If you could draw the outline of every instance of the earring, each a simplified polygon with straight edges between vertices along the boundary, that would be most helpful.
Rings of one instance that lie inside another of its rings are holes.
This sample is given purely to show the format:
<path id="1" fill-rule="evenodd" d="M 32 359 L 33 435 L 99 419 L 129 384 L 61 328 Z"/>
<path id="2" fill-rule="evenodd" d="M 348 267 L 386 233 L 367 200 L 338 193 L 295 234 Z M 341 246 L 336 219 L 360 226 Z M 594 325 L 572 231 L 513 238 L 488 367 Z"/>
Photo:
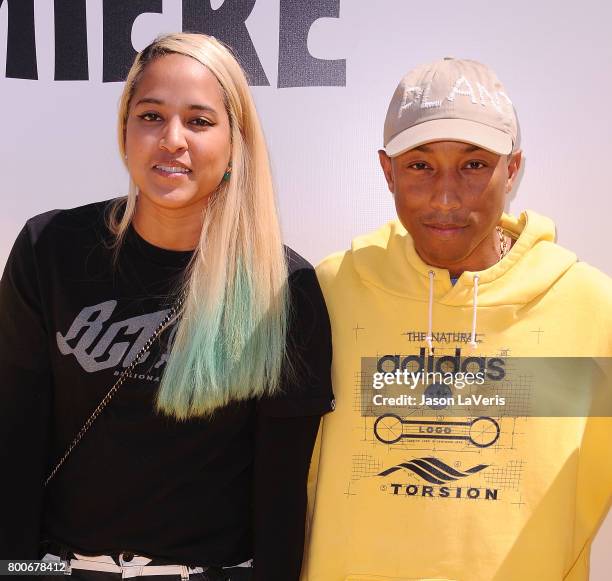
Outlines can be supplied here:
<path id="1" fill-rule="evenodd" d="M 229 181 L 229 180 L 231 176 L 231 169 L 232 167 L 231 160 L 228 165 L 228 168 L 224 174 L 222 179 L 224 180 L 222 181 Z"/>

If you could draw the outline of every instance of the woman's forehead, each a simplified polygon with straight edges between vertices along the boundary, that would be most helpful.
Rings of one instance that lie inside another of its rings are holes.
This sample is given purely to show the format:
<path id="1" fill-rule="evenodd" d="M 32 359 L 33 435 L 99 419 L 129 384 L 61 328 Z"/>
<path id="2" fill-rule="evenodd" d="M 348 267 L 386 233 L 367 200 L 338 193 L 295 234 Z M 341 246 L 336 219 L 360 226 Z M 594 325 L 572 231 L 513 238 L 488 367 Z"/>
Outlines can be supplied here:
<path id="1" fill-rule="evenodd" d="M 157 58 L 146 65 L 141 77 L 138 82 L 133 99 L 134 104 L 147 99 L 156 100 L 164 104 L 176 103 L 186 107 L 197 106 L 203 108 L 207 107 L 217 108 L 223 104 L 223 94 L 222 89 L 217 79 L 209 69 L 195 59 L 181 54 L 169 54 Z"/>

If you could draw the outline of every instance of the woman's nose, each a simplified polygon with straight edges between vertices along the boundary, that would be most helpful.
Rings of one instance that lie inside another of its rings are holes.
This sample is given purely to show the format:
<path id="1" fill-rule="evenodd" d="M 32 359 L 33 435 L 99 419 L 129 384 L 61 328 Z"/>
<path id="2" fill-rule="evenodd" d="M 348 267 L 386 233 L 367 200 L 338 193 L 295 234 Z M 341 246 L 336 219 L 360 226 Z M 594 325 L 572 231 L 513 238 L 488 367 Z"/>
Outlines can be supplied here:
<path id="1" fill-rule="evenodd" d="M 182 122 L 178 119 L 173 119 L 168 122 L 160 139 L 159 147 L 171 153 L 185 149 L 187 149 L 187 143 Z"/>

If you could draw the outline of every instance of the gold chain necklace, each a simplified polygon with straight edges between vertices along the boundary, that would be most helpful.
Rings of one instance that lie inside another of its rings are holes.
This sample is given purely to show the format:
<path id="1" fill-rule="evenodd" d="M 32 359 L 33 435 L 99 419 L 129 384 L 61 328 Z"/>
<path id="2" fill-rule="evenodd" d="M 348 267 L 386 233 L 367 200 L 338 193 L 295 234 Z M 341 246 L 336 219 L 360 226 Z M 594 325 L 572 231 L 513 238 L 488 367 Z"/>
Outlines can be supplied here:
<path id="1" fill-rule="evenodd" d="M 500 241 L 500 249 L 499 260 L 502 260 L 507 254 L 510 248 L 509 240 L 505 235 L 503 230 L 500 226 L 496 226 L 496 230 L 498 234 Z"/>

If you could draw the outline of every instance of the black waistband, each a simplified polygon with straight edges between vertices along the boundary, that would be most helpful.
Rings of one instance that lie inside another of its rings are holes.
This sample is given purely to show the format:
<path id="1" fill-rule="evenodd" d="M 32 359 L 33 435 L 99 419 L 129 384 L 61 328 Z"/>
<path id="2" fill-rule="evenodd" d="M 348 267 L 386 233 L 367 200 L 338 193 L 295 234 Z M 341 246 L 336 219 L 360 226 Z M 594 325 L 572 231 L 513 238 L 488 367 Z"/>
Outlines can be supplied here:
<path id="1" fill-rule="evenodd" d="M 106 555 L 112 557 L 116 565 L 121 565 L 119 558 L 122 554 L 125 562 L 129 563 L 129 556 L 133 556 L 136 554 L 127 550 L 119 552 L 104 552 L 90 553 L 79 550 L 74 550 L 58 542 L 49 540 L 46 540 L 41 543 L 41 557 L 47 553 L 59 556 L 63 560 L 67 560 L 75 557 L 75 553 L 88 556 L 95 556 Z M 151 566 L 174 565 L 184 565 L 184 563 L 177 563 L 173 561 L 157 558 L 138 552 L 138 556 L 145 557 L 152 560 L 148 565 Z M 192 569 L 197 565 L 185 564 Z"/>
<path id="2" fill-rule="evenodd" d="M 219 567 L 204 567 L 205 571 L 203 581 L 230 581 L 236 574 L 240 573 L 237 579 L 245 579 L 250 578 L 249 572 L 253 570 L 249 568 L 244 568 L 234 567 L 226 569 Z M 71 549 L 60 543 L 54 541 L 46 540 L 41 543 L 41 557 L 48 553 L 59 556 L 61 560 L 67 560 L 75 558 L 75 552 Z M 151 559 L 147 566 L 176 565 L 183 565 L 183 564 L 144 555 L 140 551 L 137 555 Z M 112 557 L 116 565 L 120 566 L 119 558 L 121 554 L 126 562 L 126 556 L 135 554 L 128 551 L 122 551 L 117 553 L 109 552 L 91 554 L 88 556 L 98 556 L 102 554 Z M 190 568 L 194 568 L 199 565 L 186 565 Z M 88 555 L 81 551 L 75 551 L 82 555 Z"/>

